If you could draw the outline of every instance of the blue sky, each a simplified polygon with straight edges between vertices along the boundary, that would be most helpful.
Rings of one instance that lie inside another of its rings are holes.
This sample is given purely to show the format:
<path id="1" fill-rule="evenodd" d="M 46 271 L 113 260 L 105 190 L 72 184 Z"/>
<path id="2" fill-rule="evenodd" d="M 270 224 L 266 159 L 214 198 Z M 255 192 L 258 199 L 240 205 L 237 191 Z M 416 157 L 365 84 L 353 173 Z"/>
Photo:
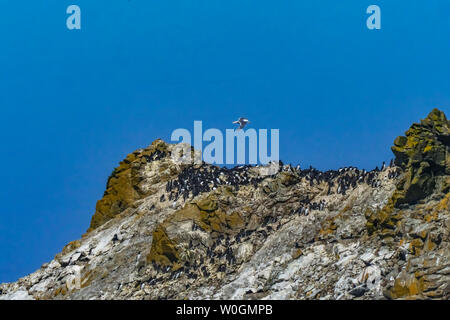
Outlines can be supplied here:
<path id="1" fill-rule="evenodd" d="M 283 161 L 326 169 L 349 165 L 371 169 L 392 157 L 390 147 L 395 137 L 403 133 L 411 123 L 424 117 L 435 106 L 450 114 L 450 4 L 449 0 L 409 1 L 354 0 L 290 1 L 203 0 L 165 1 L 123 0 L 109 1 L 65 0 L 29 1 L 5 1 L 0 8 L 0 96 L 1 120 L 0 253 L 0 282 L 11 281 L 34 271 L 87 229 L 97 201 L 102 196 L 108 175 L 127 153 L 149 144 L 158 137 L 168 140 L 172 131 L 177 128 L 193 129 L 193 120 L 202 120 L 204 128 L 231 128 L 230 122 L 242 115 L 251 119 L 253 128 L 280 128 L 280 156 Z M 82 30 L 69 31 L 66 27 L 66 8 L 71 4 L 80 5 L 82 13 Z M 382 30 L 366 29 L 366 8 L 372 4 L 380 5 L 382 15 Z"/>

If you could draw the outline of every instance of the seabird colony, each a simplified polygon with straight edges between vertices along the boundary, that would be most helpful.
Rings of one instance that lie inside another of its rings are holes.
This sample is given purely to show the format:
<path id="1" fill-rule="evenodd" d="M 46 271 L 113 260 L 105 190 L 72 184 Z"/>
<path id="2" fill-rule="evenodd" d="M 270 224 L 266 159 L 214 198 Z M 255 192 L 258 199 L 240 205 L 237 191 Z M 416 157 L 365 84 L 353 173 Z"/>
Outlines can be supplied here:
<path id="1" fill-rule="evenodd" d="M 391 179 L 397 178 L 401 172 L 399 168 L 391 168 L 394 166 L 392 160 L 388 168 L 383 162 L 381 169 L 377 167 L 371 171 L 361 170 L 355 167 L 346 167 L 335 170 L 321 171 L 310 166 L 308 169 L 303 170 L 298 166 L 285 165 L 280 161 L 279 171 L 271 176 L 259 177 L 249 170 L 254 167 L 247 165 L 231 168 L 219 167 L 204 163 L 184 168 L 176 178 L 167 182 L 166 187 L 167 194 L 161 196 L 160 201 L 174 201 L 181 197 L 185 200 L 215 189 L 221 186 L 230 186 L 238 190 L 241 185 L 253 185 L 256 189 L 264 179 L 276 176 L 280 172 L 290 172 L 301 179 L 305 179 L 310 186 L 326 183 L 328 185 L 327 194 L 336 194 L 345 195 L 348 190 L 356 188 L 359 184 L 366 184 L 373 188 L 378 188 L 381 184 L 378 173 L 389 169 L 387 177 Z M 262 221 L 261 228 L 254 230 L 242 230 L 235 235 L 217 234 L 213 242 L 199 258 L 192 261 L 185 261 L 182 267 L 174 271 L 170 266 L 161 266 L 155 263 L 153 265 L 156 274 L 148 279 L 147 284 L 154 285 L 162 281 L 166 277 L 175 280 L 184 275 L 189 279 L 196 279 L 200 276 L 208 277 L 211 272 L 227 272 L 227 267 L 237 263 L 233 248 L 243 241 L 248 241 L 250 237 L 257 239 L 266 239 L 272 231 L 281 227 L 281 223 L 278 216 L 265 216 Z M 326 207 L 326 202 L 322 199 L 318 203 L 309 198 L 299 201 L 298 209 L 294 210 L 289 214 L 307 215 L 313 210 L 323 211 Z M 157 151 L 146 159 L 150 161 L 158 160 L 167 155 L 163 152 Z M 205 248 L 200 249 L 191 239 L 188 245 L 191 250 L 205 250 Z M 192 227 L 192 232 L 202 228 L 194 223 Z M 210 268 L 214 263 L 217 267 Z"/>
<path id="2" fill-rule="evenodd" d="M 168 181 L 166 185 L 166 190 L 169 201 L 175 201 L 182 197 L 184 201 L 189 198 L 191 199 L 202 193 L 205 193 L 216 189 L 220 186 L 232 186 L 237 192 L 241 186 L 248 185 L 252 185 L 256 188 L 262 180 L 268 177 L 257 177 L 248 170 L 254 167 L 247 165 L 240 166 L 229 169 L 225 167 L 219 167 L 207 164 L 204 162 L 199 166 L 189 166 L 183 169 L 176 179 Z M 351 189 L 355 189 L 359 184 L 366 184 L 374 188 L 381 187 L 381 182 L 378 176 L 379 172 L 386 170 L 388 168 L 383 163 L 381 171 L 378 167 L 370 171 L 362 170 L 355 167 L 346 167 L 335 170 L 321 171 L 310 166 L 310 168 L 303 170 L 298 166 L 294 168 L 290 165 L 285 165 L 280 161 L 279 172 L 289 172 L 297 175 L 300 179 L 304 178 L 310 186 L 326 183 L 328 185 L 327 190 L 327 195 L 336 194 L 346 195 L 347 191 Z M 306 199 L 301 203 L 298 213 L 306 215 L 312 210 L 324 210 L 326 205 L 323 200 L 317 203 Z M 400 173 L 400 169 L 396 168 L 395 170 L 390 170 L 388 174 L 388 179 L 393 179 L 398 177 Z M 160 199 L 161 202 L 166 201 L 166 197 L 163 194 Z"/>

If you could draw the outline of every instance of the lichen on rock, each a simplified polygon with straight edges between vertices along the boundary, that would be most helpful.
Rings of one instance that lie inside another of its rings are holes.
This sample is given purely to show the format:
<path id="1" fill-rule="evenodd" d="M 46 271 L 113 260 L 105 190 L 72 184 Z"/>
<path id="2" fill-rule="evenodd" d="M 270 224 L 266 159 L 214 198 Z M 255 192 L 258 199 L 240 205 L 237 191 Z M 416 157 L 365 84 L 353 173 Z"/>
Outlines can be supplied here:
<path id="1" fill-rule="evenodd" d="M 405 176 L 401 184 L 399 184 L 398 189 L 402 193 L 396 198 L 395 205 L 397 206 L 407 203 L 414 203 L 426 197 L 432 193 L 439 183 L 443 184 L 442 189 L 445 193 L 448 189 L 448 184 L 447 179 L 441 182 L 439 178 L 450 174 L 450 123 L 443 112 L 435 109 L 420 123 L 414 123 L 406 133 L 406 136 L 400 136 L 395 139 L 392 149 L 395 156 L 395 164 L 401 167 L 405 172 Z"/>
<path id="2" fill-rule="evenodd" d="M 219 235 L 236 233 L 240 228 L 244 227 L 244 220 L 238 212 L 233 212 L 228 214 L 223 210 L 219 208 L 217 201 L 214 197 L 208 197 L 195 202 L 186 204 L 185 207 L 176 212 L 158 226 L 153 233 L 152 243 L 150 252 L 147 257 L 147 263 L 153 263 L 162 266 L 173 266 L 179 263 L 180 257 L 179 251 L 182 250 L 178 245 L 180 241 L 186 241 L 183 232 L 182 225 L 188 223 L 190 229 L 197 228 L 209 234 Z"/>
<path id="3" fill-rule="evenodd" d="M 108 221 L 112 219 L 117 215 L 129 207 L 137 200 L 144 198 L 148 193 L 141 189 L 139 185 L 145 178 L 143 171 L 143 167 L 148 162 L 165 156 L 168 151 L 168 147 L 166 143 L 158 139 L 153 142 L 149 147 L 130 153 L 113 171 L 108 179 L 106 189 L 104 193 L 103 198 L 98 201 L 96 205 L 96 210 L 92 218 L 88 232 L 93 230 Z"/>
<path id="4" fill-rule="evenodd" d="M 155 231 L 153 233 L 153 239 L 150 253 L 147 257 L 147 263 L 153 262 L 162 266 L 171 266 L 179 260 L 179 254 L 175 243 L 167 235 L 166 231 L 162 225 L 156 227 Z"/>

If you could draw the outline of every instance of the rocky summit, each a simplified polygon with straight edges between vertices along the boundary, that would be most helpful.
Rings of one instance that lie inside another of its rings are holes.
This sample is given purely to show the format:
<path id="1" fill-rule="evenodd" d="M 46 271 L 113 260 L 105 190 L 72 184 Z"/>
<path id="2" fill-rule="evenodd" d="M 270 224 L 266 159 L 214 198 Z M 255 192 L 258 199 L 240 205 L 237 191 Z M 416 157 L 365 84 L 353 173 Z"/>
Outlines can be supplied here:
<path id="1" fill-rule="evenodd" d="M 45 264 L 37 271 L 14 282 L 0 285 L 0 299 L 448 299 L 450 295 L 450 253 L 449 240 L 450 218 L 450 123 L 443 112 L 435 109 L 422 122 L 413 124 L 405 134 L 395 139 L 392 149 L 396 160 L 369 171 L 351 167 L 325 171 L 280 164 L 274 172 L 272 166 L 241 166 L 230 169 L 206 164 L 178 164 L 171 156 L 177 145 L 156 140 L 149 147 L 130 153 L 110 175 L 103 198 L 99 200 L 89 228 L 82 238 L 69 243 L 51 262 Z"/>

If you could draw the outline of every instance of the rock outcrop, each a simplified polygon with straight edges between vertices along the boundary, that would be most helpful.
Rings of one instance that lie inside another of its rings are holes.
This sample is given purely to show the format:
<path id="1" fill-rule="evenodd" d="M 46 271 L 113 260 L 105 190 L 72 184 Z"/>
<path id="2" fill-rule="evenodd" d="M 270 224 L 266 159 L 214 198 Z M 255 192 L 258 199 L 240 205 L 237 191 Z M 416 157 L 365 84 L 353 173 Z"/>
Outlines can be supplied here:
<path id="1" fill-rule="evenodd" d="M 104 196 L 98 203 L 88 231 L 83 237 L 68 244 L 51 262 L 16 282 L 0 285 L 0 299 L 449 299 L 450 264 L 449 123 L 442 111 L 434 110 L 419 124 L 413 124 L 404 137 L 396 138 L 393 148 L 395 164 L 368 172 L 352 167 L 322 172 L 313 168 L 303 170 L 282 164 L 275 173 L 263 166 L 244 166 L 228 169 L 205 164 L 181 165 L 171 158 L 177 146 L 157 140 L 148 147 L 132 153 L 111 173 Z"/>
<path id="2" fill-rule="evenodd" d="M 401 167 L 406 173 L 401 185 L 397 186 L 401 194 L 396 200 L 397 205 L 404 203 L 413 203 L 430 195 L 438 188 L 439 191 L 448 192 L 450 188 L 450 184 L 448 180 L 450 173 L 450 123 L 443 112 L 435 108 L 420 124 L 416 123 L 406 132 L 406 136 L 399 136 L 394 142 L 392 150 L 396 157 L 395 164 Z"/>
<path id="3" fill-rule="evenodd" d="M 103 224 L 130 207 L 138 200 L 155 193 L 155 189 L 151 188 L 151 185 L 167 180 L 171 172 L 164 172 L 164 165 L 160 168 L 163 173 L 154 175 L 149 177 L 144 174 L 143 167 L 149 162 L 163 158 L 166 154 L 167 145 L 162 140 L 155 140 L 148 148 L 137 150 L 129 155 L 120 163 L 119 167 L 115 168 L 108 179 L 105 193 L 102 199 L 97 202 L 95 213 L 92 218 L 90 227 L 87 231 L 91 231 Z"/>

